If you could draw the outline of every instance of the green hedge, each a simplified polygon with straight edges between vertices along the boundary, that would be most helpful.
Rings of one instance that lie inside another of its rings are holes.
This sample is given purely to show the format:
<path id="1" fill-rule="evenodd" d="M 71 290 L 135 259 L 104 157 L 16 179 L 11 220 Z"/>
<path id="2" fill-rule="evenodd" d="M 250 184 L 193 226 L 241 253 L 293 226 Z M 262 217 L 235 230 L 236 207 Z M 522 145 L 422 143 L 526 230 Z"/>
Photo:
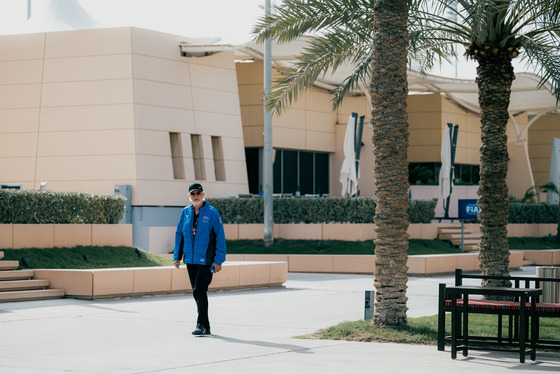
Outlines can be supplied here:
<path id="1" fill-rule="evenodd" d="M 356 198 L 315 198 L 294 197 L 290 198 L 274 198 L 274 223 L 372 223 L 375 212 L 375 203 L 373 198 L 362 197 Z M 208 202 L 219 210 L 225 223 L 263 223 L 263 203 L 261 198 L 252 198 L 246 199 L 239 198 L 235 199 L 208 199 Z M 510 203 L 510 210 L 509 223 L 558 223 L 559 206 L 546 204 Z M 409 223 L 429 223 L 434 219 L 436 201 L 430 200 L 410 200 Z"/>
<path id="2" fill-rule="evenodd" d="M 116 224 L 124 215 L 126 198 L 116 195 L 104 195 L 85 193 L 24 190 L 0 190 L 0 223 L 41 224 L 71 224 L 75 223 Z M 373 223 L 376 205 L 373 198 L 364 197 L 352 198 L 315 198 L 294 197 L 290 198 L 274 198 L 274 223 Z M 223 198 L 207 200 L 220 211 L 224 223 L 263 223 L 263 198 Z M 510 203 L 509 223 L 559 223 L 559 206 L 547 204 Z M 411 223 L 430 223 L 434 217 L 435 200 L 410 200 L 409 219 Z"/>
<path id="3" fill-rule="evenodd" d="M 434 219 L 435 213 L 436 201 L 432 200 L 409 200 L 410 204 L 409 215 L 409 219 L 410 223 L 430 223 Z"/>
<path id="4" fill-rule="evenodd" d="M 548 204 L 514 203 L 510 203 L 509 223 L 558 223 L 559 204 Z"/>
<path id="5" fill-rule="evenodd" d="M 373 198 L 360 197 L 356 198 L 315 198 L 294 197 L 290 198 L 273 198 L 274 222 L 278 223 L 373 223 L 375 212 L 375 203 Z M 207 199 L 208 203 L 216 207 L 220 212 L 224 223 L 264 223 L 263 198 L 236 199 Z M 435 201 L 417 200 L 410 200 L 410 206 L 409 215 L 411 223 L 429 223 L 434 216 Z"/>
<path id="6" fill-rule="evenodd" d="M 126 200 L 123 196 L 70 192 L 61 192 L 26 190 L 11 190 L 0 190 L 0 223 L 31 224 L 117 224 L 124 214 Z"/>

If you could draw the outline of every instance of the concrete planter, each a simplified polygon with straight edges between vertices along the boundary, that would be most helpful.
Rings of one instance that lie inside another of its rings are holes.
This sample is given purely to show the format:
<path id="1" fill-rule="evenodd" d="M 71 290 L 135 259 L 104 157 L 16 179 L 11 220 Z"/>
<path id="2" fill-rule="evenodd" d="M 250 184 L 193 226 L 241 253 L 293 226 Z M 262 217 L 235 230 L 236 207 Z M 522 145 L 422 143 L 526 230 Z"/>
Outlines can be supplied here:
<path id="1" fill-rule="evenodd" d="M 80 245 L 89 246 L 132 246 L 132 224 L 0 224 L 0 247 L 9 249 L 30 248 L 72 247 Z"/>
<path id="2" fill-rule="evenodd" d="M 192 291 L 185 266 L 180 269 L 168 267 L 122 268 L 81 270 L 73 269 L 40 269 L 34 270 L 36 278 L 49 280 L 51 288 L 64 289 L 66 297 L 91 299 L 113 297 L 134 296 L 152 294 L 184 293 Z M 288 266 L 286 262 L 254 261 L 240 262 L 228 261 L 215 276 L 209 290 L 279 286 L 285 283 L 287 279 Z"/>
<path id="3" fill-rule="evenodd" d="M 335 273 L 360 274 L 375 274 L 375 255 L 277 255 L 255 254 L 231 254 L 227 256 L 228 261 L 288 261 L 288 272 Z M 465 271 L 479 271 L 478 252 L 451 254 L 419 255 L 409 256 L 407 263 L 409 275 L 425 275 L 453 273 L 456 268 L 461 268 Z M 514 269 L 522 267 L 523 262 L 523 251 L 511 251 L 510 258 L 510 268 Z M 560 256 L 560 249 L 557 254 Z"/>
<path id="4" fill-rule="evenodd" d="M 375 224 L 331 223 L 321 224 L 274 224 L 274 238 L 289 239 L 330 240 L 363 241 L 376 239 Z M 231 240 L 240 240 L 244 239 L 251 240 L 264 239 L 264 224 L 224 224 L 226 237 Z M 557 224 L 509 224 L 507 228 L 509 237 L 541 237 L 549 234 L 556 235 Z M 425 239 L 429 240 L 437 238 L 437 228 L 452 224 L 430 223 L 432 224 L 409 224 L 408 234 L 411 239 Z M 469 229 L 476 233 L 480 233 L 480 224 L 464 224 L 465 229 Z"/>

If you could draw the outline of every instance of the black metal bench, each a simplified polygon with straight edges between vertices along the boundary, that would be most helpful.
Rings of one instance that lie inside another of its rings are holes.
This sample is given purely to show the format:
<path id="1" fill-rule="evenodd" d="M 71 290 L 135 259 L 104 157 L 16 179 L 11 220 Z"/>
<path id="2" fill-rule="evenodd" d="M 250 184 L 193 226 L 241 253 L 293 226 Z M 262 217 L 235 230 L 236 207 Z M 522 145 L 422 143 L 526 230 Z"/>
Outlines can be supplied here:
<path id="1" fill-rule="evenodd" d="M 467 336 L 471 344 L 477 343 L 487 347 L 511 347 L 519 344 L 519 336 L 520 298 L 513 301 L 499 301 L 472 299 L 468 300 L 468 313 L 492 314 L 498 315 L 498 330 L 495 337 Z M 456 269 L 455 276 L 455 286 L 463 286 L 463 279 L 485 279 L 510 280 L 513 288 L 542 289 L 542 282 L 555 282 L 560 283 L 560 279 L 556 278 L 513 276 L 508 277 L 492 276 L 486 276 L 474 274 L 463 274 L 462 269 Z M 560 348 L 560 340 L 546 340 L 540 338 L 538 329 L 539 317 L 551 317 L 560 318 L 560 304 L 542 303 L 536 303 L 534 314 L 529 303 L 525 308 L 528 315 L 533 315 L 536 328 L 535 349 Z M 451 336 L 445 336 L 445 317 L 447 313 L 451 313 L 453 308 L 451 295 L 446 292 L 447 284 L 440 284 L 438 302 L 438 350 L 443 351 L 446 342 L 451 342 Z M 502 316 L 508 316 L 509 320 L 507 337 L 502 336 Z M 464 307 L 462 299 L 458 299 L 459 316 Z M 523 337 L 528 336 L 527 331 L 523 331 Z"/>

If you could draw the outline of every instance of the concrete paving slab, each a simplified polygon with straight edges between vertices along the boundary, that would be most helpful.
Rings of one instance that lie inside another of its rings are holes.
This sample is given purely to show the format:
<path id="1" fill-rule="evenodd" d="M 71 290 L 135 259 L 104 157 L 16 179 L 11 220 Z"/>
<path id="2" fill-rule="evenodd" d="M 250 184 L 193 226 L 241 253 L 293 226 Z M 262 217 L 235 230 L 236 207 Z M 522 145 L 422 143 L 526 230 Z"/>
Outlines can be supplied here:
<path id="1" fill-rule="evenodd" d="M 510 373 L 514 370 L 530 373 L 560 372 L 560 353 L 538 353 L 537 361 L 520 364 L 515 353 L 474 351 L 466 358 L 451 359 L 449 350 L 440 353 L 435 346 L 424 346 L 301 339 L 294 338 L 343 321 L 363 319 L 364 291 L 373 288 L 373 276 L 329 274 L 290 274 L 285 287 L 212 292 L 210 298 L 211 336 L 195 337 L 189 333 L 195 326 L 196 310 L 191 294 L 154 296 L 115 299 L 83 300 L 68 299 L 0 304 L 0 373 L 12 374 L 29 373 L 112 373 L 119 374 L 174 373 L 334 373 L 363 372 L 390 373 L 414 370 L 418 374 L 431 373 Z M 409 277 L 409 317 L 436 314 L 437 286 L 439 282 L 452 283 L 452 275 L 428 277 Z M 522 269 L 520 273 L 535 274 L 534 268 Z"/>

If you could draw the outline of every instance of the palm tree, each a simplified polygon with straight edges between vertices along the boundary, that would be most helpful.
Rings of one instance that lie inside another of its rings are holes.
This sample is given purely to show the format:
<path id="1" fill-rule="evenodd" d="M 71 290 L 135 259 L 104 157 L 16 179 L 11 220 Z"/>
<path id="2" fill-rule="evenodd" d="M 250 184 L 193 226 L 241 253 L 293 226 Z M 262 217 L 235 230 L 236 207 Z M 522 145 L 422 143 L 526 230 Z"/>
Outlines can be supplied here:
<path id="1" fill-rule="evenodd" d="M 430 2 L 411 0 L 408 30 L 411 50 L 423 69 L 428 70 L 442 60 L 452 61 L 456 54 L 454 45 L 459 44 L 465 47 L 467 57 L 478 61 L 479 104 L 481 109 L 481 176 L 479 188 L 479 200 L 482 237 L 480 260 L 482 272 L 486 275 L 509 275 L 509 252 L 506 227 L 509 208 L 505 179 L 507 170 L 507 149 L 505 129 L 509 115 L 507 111 L 512 83 L 514 78 L 512 60 L 518 56 L 539 67 L 543 82 L 550 82 L 554 88 L 554 95 L 560 99 L 560 19 L 560 0 L 469 0 L 434 0 Z M 304 89 L 311 86 L 319 76 L 349 61 L 355 68 L 351 75 L 333 91 L 333 107 L 337 106 L 349 91 L 372 82 L 371 91 L 372 115 L 375 132 L 383 132 L 388 124 L 379 122 L 384 110 L 393 113 L 392 97 L 383 102 L 382 95 L 387 87 L 373 74 L 388 71 L 395 63 L 390 59 L 398 48 L 406 49 L 406 44 L 400 45 L 395 33 L 389 46 L 381 47 L 382 54 L 371 52 L 376 43 L 383 43 L 382 30 L 385 26 L 387 33 L 396 32 L 382 18 L 396 13 L 383 13 L 392 6 L 398 7 L 401 3 L 369 0 L 291 0 L 278 7 L 275 15 L 262 19 L 255 29 L 261 42 L 270 36 L 284 43 L 309 32 L 318 31 L 294 68 L 284 77 L 277 80 L 273 92 L 266 102 L 266 107 L 279 113 Z M 391 299 L 394 288 L 401 281 L 382 283 L 380 276 L 376 286 L 378 292 L 375 321 L 379 324 L 398 324 L 403 322 L 392 322 L 392 315 L 402 314 L 406 288 L 398 290 L 399 298 Z M 381 167 L 375 168 L 377 193 L 376 199 L 388 198 L 381 209 L 389 206 L 395 209 L 400 204 L 399 189 L 407 190 L 394 174 Z M 396 244 L 405 237 L 401 231 L 383 233 L 380 229 L 381 237 L 375 245 L 379 263 L 383 268 L 392 267 L 406 280 L 406 270 L 391 260 L 394 248 L 400 246 L 397 258 L 405 258 L 406 244 L 388 245 L 383 238 L 392 238 Z M 381 154 L 392 135 L 403 134 L 407 131 L 393 123 L 394 128 L 378 138 L 374 134 L 376 164 L 384 162 Z M 392 220 L 385 215 L 376 214 L 376 223 L 381 227 L 406 227 L 407 223 Z M 406 122 L 406 108 L 403 104 L 398 109 L 402 110 L 402 124 Z M 407 216 L 392 209 L 391 218 Z M 401 154 L 396 153 L 395 164 L 400 165 Z M 393 192 L 393 196 L 383 195 L 384 188 Z M 400 82 L 402 89 L 406 93 L 406 82 Z M 402 21 L 407 15 L 399 13 Z"/>
<path id="2" fill-rule="evenodd" d="M 515 78 L 512 60 L 519 56 L 527 59 L 530 65 L 539 66 L 542 83 L 550 82 L 554 88 L 554 95 L 560 99 L 560 33 L 559 1 L 463 0 L 435 0 L 430 6 L 426 3 L 411 18 L 411 45 L 428 63 L 433 57 L 432 52 L 442 55 L 438 50 L 443 47 L 448 48 L 455 44 L 463 45 L 466 57 L 478 61 L 476 82 L 478 86 L 481 121 L 481 158 L 480 179 L 478 192 L 479 218 L 482 234 L 479 258 L 483 275 L 509 275 L 509 251 L 506 228 L 509 214 L 508 191 L 506 180 L 508 157 L 506 127 L 509 116 L 508 110 L 512 83 Z M 415 38 L 432 40 L 432 46 L 415 48 Z M 507 285 L 508 282 L 486 281 L 483 285 Z"/>
<path id="3" fill-rule="evenodd" d="M 287 42 L 310 32 L 318 32 L 311 39 L 308 47 L 288 75 L 276 81 L 271 95 L 266 103 L 267 109 L 280 113 L 297 95 L 299 91 L 312 85 L 319 76 L 349 61 L 355 67 L 354 74 L 347 78 L 333 93 L 333 107 L 339 105 L 345 94 L 357 86 L 367 87 L 371 96 L 372 122 L 374 129 L 373 141 L 375 152 L 376 207 L 375 222 L 377 226 L 376 253 L 376 295 L 374 323 L 378 325 L 406 325 L 407 254 L 408 244 L 408 165 L 407 161 L 408 131 L 406 104 L 408 89 L 406 72 L 408 36 L 407 32 L 408 0 L 291 0 L 275 8 L 274 15 L 263 18 L 255 30 L 259 42 L 274 37 L 280 42 Z"/>
<path id="4" fill-rule="evenodd" d="M 375 153 L 375 163 L 374 167 L 376 212 L 374 220 L 377 226 L 375 287 L 377 292 L 375 306 L 374 323 L 378 325 L 406 325 L 406 319 L 407 260 L 408 238 L 407 231 L 409 224 L 407 210 L 409 206 L 408 199 L 408 169 L 407 152 L 409 141 L 407 105 L 408 87 L 407 81 L 408 1 L 378 1 L 374 5 L 373 42 L 371 57 L 372 61 L 370 94 L 372 108 L 373 142 Z"/>

